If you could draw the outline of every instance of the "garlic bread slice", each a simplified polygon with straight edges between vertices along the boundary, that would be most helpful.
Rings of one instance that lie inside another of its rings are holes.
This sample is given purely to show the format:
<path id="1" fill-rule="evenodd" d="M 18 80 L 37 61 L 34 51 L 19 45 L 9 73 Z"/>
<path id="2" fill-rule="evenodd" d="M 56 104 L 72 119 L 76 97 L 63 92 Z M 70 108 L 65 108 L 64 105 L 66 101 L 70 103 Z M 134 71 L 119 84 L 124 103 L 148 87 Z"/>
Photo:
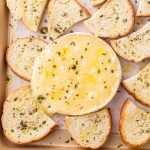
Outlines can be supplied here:
<path id="1" fill-rule="evenodd" d="M 88 11 L 75 0 L 51 0 L 49 3 L 48 8 L 49 26 L 49 32 L 51 36 L 51 37 L 55 39 L 66 31 L 71 27 L 78 22 L 88 18 L 90 15 Z"/>
<path id="2" fill-rule="evenodd" d="M 22 9 L 23 11 L 22 16 L 22 20 L 25 25 L 30 29 L 35 32 L 38 31 L 38 28 L 42 18 L 45 8 L 48 2 L 48 0 L 22 0 L 23 2 Z"/>
<path id="3" fill-rule="evenodd" d="M 119 125 L 120 131 L 122 138 L 125 143 L 126 144 L 130 147 L 135 148 L 142 146 L 144 144 L 149 141 L 150 137 L 150 112 L 147 112 L 140 108 L 135 105 L 132 101 L 128 99 L 125 103 L 122 108 L 120 120 L 120 124 Z"/>
<path id="4" fill-rule="evenodd" d="M 140 0 L 139 8 L 138 9 L 137 16 L 146 16 L 146 17 L 150 16 L 150 0 Z"/>
<path id="5" fill-rule="evenodd" d="M 2 119 L 1 117 L 2 123 L 2 125 L 5 136 L 12 142 L 16 143 L 17 144 L 23 144 L 39 140 L 46 136 L 46 135 L 52 131 L 56 124 L 53 120 L 44 113 L 37 104 L 34 97 L 32 96 L 32 92 L 30 88 L 30 86 L 24 86 L 19 88 L 13 92 L 9 95 L 4 103 L 3 110 Z"/>
<path id="6" fill-rule="evenodd" d="M 140 29 L 127 36 L 120 39 L 114 40 L 111 41 L 111 45 L 118 55 L 129 61 L 137 62 L 141 62 L 143 60 L 147 58 L 150 58 L 150 39 L 149 41 L 150 33 L 150 21 Z"/>
<path id="7" fill-rule="evenodd" d="M 97 36 L 107 38 L 105 37 L 112 38 L 116 38 L 116 37 L 125 35 L 131 31 L 134 24 L 134 10 L 132 5 L 130 1 L 128 0 L 107 0 L 104 4 L 100 6 L 99 10 L 90 18 L 88 20 L 84 21 L 85 26 L 95 35 Z"/>
<path id="8" fill-rule="evenodd" d="M 65 119 L 67 129 L 68 129 L 71 135 L 78 144 L 85 148 L 89 148 L 96 149 L 101 147 L 108 139 L 112 126 L 111 115 L 109 109 L 106 109 L 106 108 L 102 110 L 101 111 L 90 114 L 85 115 L 81 116 L 77 116 L 73 117 L 70 116 Z"/>
<path id="9" fill-rule="evenodd" d="M 32 38 L 25 38 L 21 39 L 18 39 L 9 46 L 11 47 L 8 48 L 6 56 L 7 62 L 13 72 L 22 78 L 28 81 L 30 81 L 31 77 L 32 67 L 36 59 L 46 46 L 48 45 L 47 42 L 44 41 L 40 39 Z"/>
<path id="10" fill-rule="evenodd" d="M 150 63 L 144 67 L 139 73 L 130 78 L 123 81 L 122 80 L 122 84 L 125 88 L 136 100 L 145 105 L 150 107 Z"/>
<path id="11" fill-rule="evenodd" d="M 7 4 L 7 6 L 9 9 L 13 17 L 18 20 L 21 19 L 22 15 L 22 0 L 6 0 Z"/>

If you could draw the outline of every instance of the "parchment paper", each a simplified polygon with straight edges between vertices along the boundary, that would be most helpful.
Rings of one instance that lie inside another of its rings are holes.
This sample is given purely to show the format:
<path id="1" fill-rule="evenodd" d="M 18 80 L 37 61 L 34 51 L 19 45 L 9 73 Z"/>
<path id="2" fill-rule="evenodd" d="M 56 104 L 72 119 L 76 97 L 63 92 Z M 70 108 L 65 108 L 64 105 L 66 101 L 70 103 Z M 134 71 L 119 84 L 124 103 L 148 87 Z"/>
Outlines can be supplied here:
<path id="1" fill-rule="evenodd" d="M 57 122 L 59 126 L 57 128 L 48 138 L 48 140 L 42 140 L 38 142 L 34 143 L 36 144 L 45 145 L 50 145 L 67 144 L 68 147 L 69 146 L 77 146 L 77 144 L 73 141 L 71 139 L 69 133 L 65 130 L 61 129 L 65 129 L 64 116 L 65 115 L 56 114 L 58 115 L 53 116 L 53 119 Z M 41 34 L 40 32 L 36 33 L 35 33 L 30 30 L 20 21 L 15 21 L 10 14 L 9 33 L 9 43 L 12 43 L 15 39 L 19 38 L 30 37 L 38 37 L 45 40 L 49 43 L 51 43 L 50 36 L 49 34 Z M 113 131 L 112 129 L 113 134 L 118 134 L 118 122 L 120 115 L 120 110 L 125 100 L 129 97 L 137 104 L 141 107 L 143 107 L 138 103 L 126 92 L 124 88 L 120 86 L 120 87 L 117 93 L 113 99 L 109 104 L 108 106 L 111 110 L 112 115 L 113 119 Z M 126 61 L 120 58 L 123 74 L 122 79 L 125 79 L 130 77 L 139 72 L 139 70 L 143 68 L 149 61 L 150 60 L 146 60 L 140 63 L 134 63 Z M 8 95 L 11 92 L 15 89 L 23 85 L 29 84 L 29 83 L 20 78 L 13 73 L 8 66 L 7 73 L 7 86 L 6 91 Z M 76 32 L 85 32 L 89 33 L 89 32 L 82 23 L 79 23 L 75 25 L 67 32 L 64 34 L 71 32 L 71 31 Z M 138 17 L 136 17 L 136 20 L 134 29 L 135 31 L 143 26 L 150 18 Z M 97 11 L 98 8 L 95 8 L 91 5 L 90 0 L 79 0 L 79 2 L 87 8 L 90 12 L 92 14 Z M 48 26 L 47 9 L 42 19 L 42 23 L 40 26 L 39 30 L 43 27 Z M 132 1 L 132 2 L 135 8 L 135 12 L 137 9 L 139 1 L 133 0 Z M 148 108 L 144 107 L 144 109 L 148 110 Z M 71 140 L 68 143 L 67 142 L 67 140 Z"/>

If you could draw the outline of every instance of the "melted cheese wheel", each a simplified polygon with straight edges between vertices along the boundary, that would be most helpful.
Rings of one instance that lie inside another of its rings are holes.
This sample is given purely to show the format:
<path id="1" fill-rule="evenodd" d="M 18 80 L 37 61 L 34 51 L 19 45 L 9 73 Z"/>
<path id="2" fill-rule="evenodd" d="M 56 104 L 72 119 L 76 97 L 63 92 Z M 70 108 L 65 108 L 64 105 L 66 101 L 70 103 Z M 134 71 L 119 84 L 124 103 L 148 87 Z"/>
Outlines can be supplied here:
<path id="1" fill-rule="evenodd" d="M 48 114 L 55 113 L 59 113 L 71 115 L 80 115 L 92 112 L 102 108 L 112 99 L 116 92 L 120 83 L 121 77 L 121 68 L 120 63 L 116 55 L 108 44 L 102 40 L 91 35 L 87 34 L 70 34 L 65 36 L 58 39 L 57 44 L 51 45 L 45 49 L 41 55 L 37 60 L 33 68 L 32 78 L 31 82 L 33 93 L 43 108 Z"/>

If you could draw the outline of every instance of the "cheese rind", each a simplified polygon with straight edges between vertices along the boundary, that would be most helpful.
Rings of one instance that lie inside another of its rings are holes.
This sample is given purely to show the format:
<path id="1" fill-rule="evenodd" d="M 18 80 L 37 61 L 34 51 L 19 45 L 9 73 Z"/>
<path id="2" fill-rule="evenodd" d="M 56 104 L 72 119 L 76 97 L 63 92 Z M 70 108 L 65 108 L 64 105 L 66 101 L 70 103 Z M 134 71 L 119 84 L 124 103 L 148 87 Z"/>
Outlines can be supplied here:
<path id="1" fill-rule="evenodd" d="M 47 48 L 37 60 L 33 68 L 33 72 L 31 82 L 33 93 L 41 104 L 45 111 L 49 114 L 58 112 L 59 113 L 73 115 L 78 115 L 85 114 L 90 112 L 95 111 L 105 106 L 112 99 L 118 88 L 120 82 L 121 76 L 121 68 L 120 63 L 116 55 L 108 44 L 102 40 L 93 36 L 89 34 L 69 34 L 57 40 L 57 44 L 52 45 Z"/>

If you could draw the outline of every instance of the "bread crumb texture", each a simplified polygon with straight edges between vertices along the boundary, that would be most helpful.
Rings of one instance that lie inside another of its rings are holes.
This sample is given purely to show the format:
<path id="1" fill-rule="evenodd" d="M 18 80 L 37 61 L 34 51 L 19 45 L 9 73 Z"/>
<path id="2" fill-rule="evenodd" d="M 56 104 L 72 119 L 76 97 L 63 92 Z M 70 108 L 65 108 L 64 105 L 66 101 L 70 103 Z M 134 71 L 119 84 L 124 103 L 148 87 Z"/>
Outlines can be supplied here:
<path id="1" fill-rule="evenodd" d="M 120 122 L 121 126 L 121 135 L 123 136 L 123 140 L 132 147 L 137 147 L 143 144 L 149 140 L 150 138 L 150 113 L 145 111 L 144 110 L 139 108 L 134 104 L 131 102 L 133 101 L 127 100 L 123 108 L 123 110 L 121 116 L 122 117 Z"/>
<path id="2" fill-rule="evenodd" d="M 104 109 L 98 112 L 82 116 L 72 117 L 67 117 L 66 120 L 66 125 L 73 138 L 77 141 L 77 143 L 84 147 L 95 148 L 97 148 L 104 144 L 107 139 L 111 129 L 111 119 L 109 111 L 110 110 Z"/>
<path id="3" fill-rule="evenodd" d="M 18 144 L 22 144 L 31 142 L 40 139 L 48 134 L 53 127 L 55 126 L 55 122 L 44 113 L 39 107 L 35 101 L 34 97 L 32 96 L 32 92 L 30 88 L 30 86 L 25 86 L 16 90 L 10 94 L 4 103 L 2 119 L 2 124 L 4 132 L 7 138 L 11 141 Z"/>
<path id="4" fill-rule="evenodd" d="M 129 61 L 139 62 L 142 61 L 142 60 L 150 57 L 150 39 L 149 41 L 150 33 L 150 21 L 140 29 L 127 36 L 117 40 L 112 40 L 111 43 L 112 46 L 118 55 L 119 55 L 125 59 Z"/>

